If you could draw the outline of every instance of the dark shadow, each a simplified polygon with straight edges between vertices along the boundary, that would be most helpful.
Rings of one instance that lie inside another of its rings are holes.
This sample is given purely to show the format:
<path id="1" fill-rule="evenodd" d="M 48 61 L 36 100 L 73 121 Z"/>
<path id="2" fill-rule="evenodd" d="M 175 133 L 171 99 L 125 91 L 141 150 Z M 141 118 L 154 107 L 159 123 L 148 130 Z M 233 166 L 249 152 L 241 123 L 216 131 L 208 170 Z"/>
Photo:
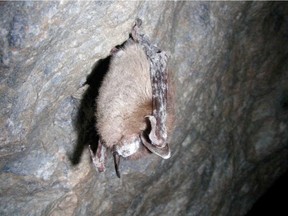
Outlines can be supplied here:
<path id="1" fill-rule="evenodd" d="M 86 91 L 83 95 L 80 104 L 76 119 L 74 122 L 74 126 L 77 132 L 77 142 L 72 153 L 69 157 L 70 161 L 71 161 L 72 165 L 76 165 L 80 162 L 82 154 L 85 148 L 90 144 L 92 149 L 95 152 L 97 148 L 98 142 L 99 137 L 96 130 L 96 115 L 95 117 L 96 109 L 96 101 L 102 81 L 109 68 L 111 57 L 111 55 L 104 59 L 100 59 L 95 65 L 92 70 L 92 72 L 88 75 L 86 80 L 85 85 L 90 85 Z"/>
<path id="2" fill-rule="evenodd" d="M 282 175 L 279 179 L 275 181 L 271 187 L 263 194 L 253 206 L 251 210 L 245 215 L 247 216 L 270 215 L 288 215 L 287 204 L 287 199 L 288 189 L 287 185 L 288 179 L 288 171 Z"/>
<path id="3" fill-rule="evenodd" d="M 110 62 L 113 55 L 115 53 L 126 45 L 126 43 L 130 43 L 132 40 L 129 34 L 129 38 L 121 44 L 116 46 L 111 50 L 111 54 L 107 57 L 96 62 L 91 72 L 87 77 L 86 81 L 84 85 L 89 85 L 89 86 L 85 93 L 84 93 L 80 103 L 79 109 L 77 113 L 76 119 L 74 122 L 74 127 L 77 132 L 77 142 L 75 146 L 71 155 L 69 155 L 69 158 L 72 164 L 72 165 L 76 165 L 80 162 L 82 154 L 85 148 L 90 145 L 93 152 L 95 152 L 97 148 L 98 144 L 99 136 L 97 133 L 96 128 L 96 101 L 102 81 L 109 69 Z"/>

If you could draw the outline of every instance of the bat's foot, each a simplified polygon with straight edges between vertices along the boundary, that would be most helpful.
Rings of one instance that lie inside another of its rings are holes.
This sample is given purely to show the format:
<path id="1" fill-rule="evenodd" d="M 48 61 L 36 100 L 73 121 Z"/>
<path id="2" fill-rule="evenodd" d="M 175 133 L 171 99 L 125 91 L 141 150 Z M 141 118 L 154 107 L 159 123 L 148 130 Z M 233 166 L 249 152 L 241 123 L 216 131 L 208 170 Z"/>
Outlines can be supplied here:
<path id="1" fill-rule="evenodd" d="M 100 141 L 99 140 L 97 150 L 95 154 L 94 153 L 92 150 L 90 145 L 89 144 L 89 149 L 92 160 L 95 167 L 98 171 L 99 172 L 104 172 L 105 170 L 105 161 L 107 156 L 106 153 L 106 148 L 102 145 Z"/>

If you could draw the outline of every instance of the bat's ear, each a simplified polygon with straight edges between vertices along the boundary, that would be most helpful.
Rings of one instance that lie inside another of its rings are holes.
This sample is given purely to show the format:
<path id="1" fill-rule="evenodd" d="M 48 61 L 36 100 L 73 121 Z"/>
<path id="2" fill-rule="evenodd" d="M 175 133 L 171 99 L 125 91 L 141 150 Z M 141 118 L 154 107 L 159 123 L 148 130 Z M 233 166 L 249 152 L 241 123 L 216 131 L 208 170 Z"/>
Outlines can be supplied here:
<path id="1" fill-rule="evenodd" d="M 163 159 L 167 159 L 170 158 L 171 154 L 170 148 L 167 142 L 164 146 L 165 147 L 159 147 L 150 143 L 151 142 L 148 142 L 144 135 L 144 132 L 142 132 L 141 136 L 141 140 L 144 146 L 153 153 L 163 158 Z"/>

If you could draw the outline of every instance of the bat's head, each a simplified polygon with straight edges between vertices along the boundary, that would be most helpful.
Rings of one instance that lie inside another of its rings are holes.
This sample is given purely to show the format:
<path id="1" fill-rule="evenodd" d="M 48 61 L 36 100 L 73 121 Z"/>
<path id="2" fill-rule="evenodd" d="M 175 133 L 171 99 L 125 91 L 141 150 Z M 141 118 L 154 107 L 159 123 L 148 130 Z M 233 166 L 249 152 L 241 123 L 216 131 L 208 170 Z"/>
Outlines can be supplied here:
<path id="1" fill-rule="evenodd" d="M 167 143 L 161 147 L 153 145 L 150 140 L 148 135 L 144 135 L 144 130 L 140 135 L 136 135 L 129 138 L 122 138 L 121 142 L 117 145 L 115 145 L 113 150 L 116 153 L 120 156 L 126 158 L 132 159 L 136 159 L 141 158 L 141 157 L 150 153 L 153 153 L 165 159 L 167 159 L 171 157 L 169 145 Z"/>
<path id="2" fill-rule="evenodd" d="M 122 138 L 121 142 L 117 145 L 114 148 L 114 152 L 115 150 L 118 154 L 119 155 L 125 158 L 128 157 L 129 157 L 134 154 L 141 149 L 141 140 L 139 136 L 133 136 L 129 138 Z"/>
<path id="3" fill-rule="evenodd" d="M 116 145 L 113 146 L 113 151 L 114 163 L 117 176 L 120 178 L 120 173 L 119 169 L 120 157 L 122 157 L 132 159 L 136 159 L 140 158 L 144 155 L 151 153 L 147 148 L 143 145 L 140 137 L 136 135 L 129 138 L 122 138 L 120 142 Z"/>

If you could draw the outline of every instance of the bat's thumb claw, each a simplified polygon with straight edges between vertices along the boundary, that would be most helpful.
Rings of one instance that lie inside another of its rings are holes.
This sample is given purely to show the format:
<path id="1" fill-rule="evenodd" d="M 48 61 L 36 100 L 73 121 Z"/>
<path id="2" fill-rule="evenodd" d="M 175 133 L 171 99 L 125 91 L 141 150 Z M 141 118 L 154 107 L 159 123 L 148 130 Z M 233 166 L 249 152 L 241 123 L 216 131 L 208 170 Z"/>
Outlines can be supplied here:
<path id="1" fill-rule="evenodd" d="M 132 28 L 131 34 L 132 38 L 135 42 L 138 42 L 140 35 L 139 30 L 142 24 L 142 20 L 140 18 L 136 18 L 135 22 Z"/>
<path id="2" fill-rule="evenodd" d="M 142 23 L 142 20 L 141 19 L 137 17 L 135 21 L 135 26 L 140 27 L 141 27 Z"/>

